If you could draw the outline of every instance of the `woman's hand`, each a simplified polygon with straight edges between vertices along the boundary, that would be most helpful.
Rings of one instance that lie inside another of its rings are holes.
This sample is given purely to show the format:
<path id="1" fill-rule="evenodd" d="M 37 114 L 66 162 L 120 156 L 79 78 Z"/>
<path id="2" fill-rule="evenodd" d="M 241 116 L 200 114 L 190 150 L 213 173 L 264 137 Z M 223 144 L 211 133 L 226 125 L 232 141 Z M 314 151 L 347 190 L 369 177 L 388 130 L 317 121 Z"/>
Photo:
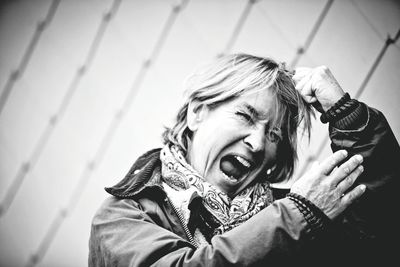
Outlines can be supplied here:
<path id="1" fill-rule="evenodd" d="M 302 95 L 306 102 L 312 104 L 320 113 L 325 112 L 339 100 L 345 93 L 329 69 L 325 66 L 319 66 L 321 67 L 311 68 L 300 67 L 295 70 L 295 73 L 292 78 L 295 84 L 296 88 Z"/>
<path id="2" fill-rule="evenodd" d="M 365 192 L 365 185 L 359 185 L 354 188 L 349 190 L 358 176 L 362 173 L 363 169 L 361 164 L 363 160 L 362 156 L 356 155 L 352 157 L 339 166 L 347 157 L 347 152 L 344 150 L 339 150 L 325 160 L 320 164 L 314 166 L 304 175 L 294 183 L 290 192 L 298 194 L 308 199 L 324 212 L 331 220 L 336 217 L 341 213 L 352 203 Z"/>

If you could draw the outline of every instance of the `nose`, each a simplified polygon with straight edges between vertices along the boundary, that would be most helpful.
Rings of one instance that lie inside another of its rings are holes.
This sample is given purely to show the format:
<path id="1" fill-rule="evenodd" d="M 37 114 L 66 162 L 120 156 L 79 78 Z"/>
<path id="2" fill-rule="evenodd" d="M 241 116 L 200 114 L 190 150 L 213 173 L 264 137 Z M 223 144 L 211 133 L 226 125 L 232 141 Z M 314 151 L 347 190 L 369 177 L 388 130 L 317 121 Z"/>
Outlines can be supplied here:
<path id="1" fill-rule="evenodd" d="M 263 150 L 265 147 L 265 143 L 266 139 L 265 130 L 263 126 L 259 126 L 253 128 L 249 130 L 249 132 L 245 137 L 243 140 L 246 145 L 254 152 L 258 152 Z"/>

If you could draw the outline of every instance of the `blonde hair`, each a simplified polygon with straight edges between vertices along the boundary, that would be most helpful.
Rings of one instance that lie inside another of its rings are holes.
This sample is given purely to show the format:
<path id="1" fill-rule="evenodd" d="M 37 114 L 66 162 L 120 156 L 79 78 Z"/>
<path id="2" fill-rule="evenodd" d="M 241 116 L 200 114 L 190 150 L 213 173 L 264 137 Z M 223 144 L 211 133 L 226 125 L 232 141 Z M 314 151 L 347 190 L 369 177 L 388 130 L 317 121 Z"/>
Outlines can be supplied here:
<path id="1" fill-rule="evenodd" d="M 297 159 L 297 130 L 303 121 L 304 132 L 310 135 L 312 110 L 295 88 L 292 79 L 292 73 L 285 66 L 269 58 L 258 57 L 246 54 L 233 54 L 220 57 L 209 65 L 200 69 L 189 78 L 185 86 L 186 97 L 183 105 L 178 112 L 175 125 L 171 128 L 167 128 L 163 134 L 164 143 L 172 143 L 179 146 L 186 153 L 192 133 L 187 124 L 187 114 L 189 103 L 196 101 L 202 105 L 212 108 L 247 94 L 262 90 L 272 90 L 276 109 L 271 129 L 275 127 L 281 129 L 283 137 L 278 146 L 277 156 L 273 172 L 269 176 L 272 182 L 277 182 L 290 178 L 293 173 L 295 163 Z"/>

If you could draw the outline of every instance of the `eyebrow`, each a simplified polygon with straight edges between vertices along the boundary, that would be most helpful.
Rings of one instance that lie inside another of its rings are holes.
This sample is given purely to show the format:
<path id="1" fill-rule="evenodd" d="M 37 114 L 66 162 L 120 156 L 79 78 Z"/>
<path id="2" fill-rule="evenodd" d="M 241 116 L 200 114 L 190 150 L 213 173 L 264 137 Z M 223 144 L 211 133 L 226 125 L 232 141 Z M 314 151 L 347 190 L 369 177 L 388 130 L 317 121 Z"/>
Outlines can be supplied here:
<path id="1" fill-rule="evenodd" d="M 245 103 L 242 106 L 250 113 L 256 118 L 260 120 L 267 119 L 268 117 L 268 115 L 257 111 L 254 107 L 249 104 Z"/>
<path id="2" fill-rule="evenodd" d="M 258 120 L 268 120 L 269 117 L 268 114 L 258 112 L 253 106 L 247 103 L 243 103 L 245 104 L 240 105 L 240 107 L 244 107 L 248 112 Z M 278 134 L 282 137 L 282 129 L 281 129 L 277 127 L 273 127 L 273 131 Z M 269 121 L 268 124 L 270 123 Z"/>

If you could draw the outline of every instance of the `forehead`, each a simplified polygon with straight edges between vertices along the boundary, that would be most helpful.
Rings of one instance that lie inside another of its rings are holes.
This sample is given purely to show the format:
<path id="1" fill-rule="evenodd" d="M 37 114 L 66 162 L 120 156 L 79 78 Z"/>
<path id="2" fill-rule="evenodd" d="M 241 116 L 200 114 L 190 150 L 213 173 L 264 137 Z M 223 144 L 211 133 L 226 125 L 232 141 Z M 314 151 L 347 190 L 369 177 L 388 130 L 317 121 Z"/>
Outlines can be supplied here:
<path id="1" fill-rule="evenodd" d="M 269 90 L 262 90 L 250 93 L 250 94 L 243 95 L 235 99 L 232 103 L 234 106 L 246 109 L 248 111 L 263 118 L 267 118 L 271 116 L 271 112 L 273 113 L 275 105 L 275 98 L 272 92 L 268 89 Z"/>

